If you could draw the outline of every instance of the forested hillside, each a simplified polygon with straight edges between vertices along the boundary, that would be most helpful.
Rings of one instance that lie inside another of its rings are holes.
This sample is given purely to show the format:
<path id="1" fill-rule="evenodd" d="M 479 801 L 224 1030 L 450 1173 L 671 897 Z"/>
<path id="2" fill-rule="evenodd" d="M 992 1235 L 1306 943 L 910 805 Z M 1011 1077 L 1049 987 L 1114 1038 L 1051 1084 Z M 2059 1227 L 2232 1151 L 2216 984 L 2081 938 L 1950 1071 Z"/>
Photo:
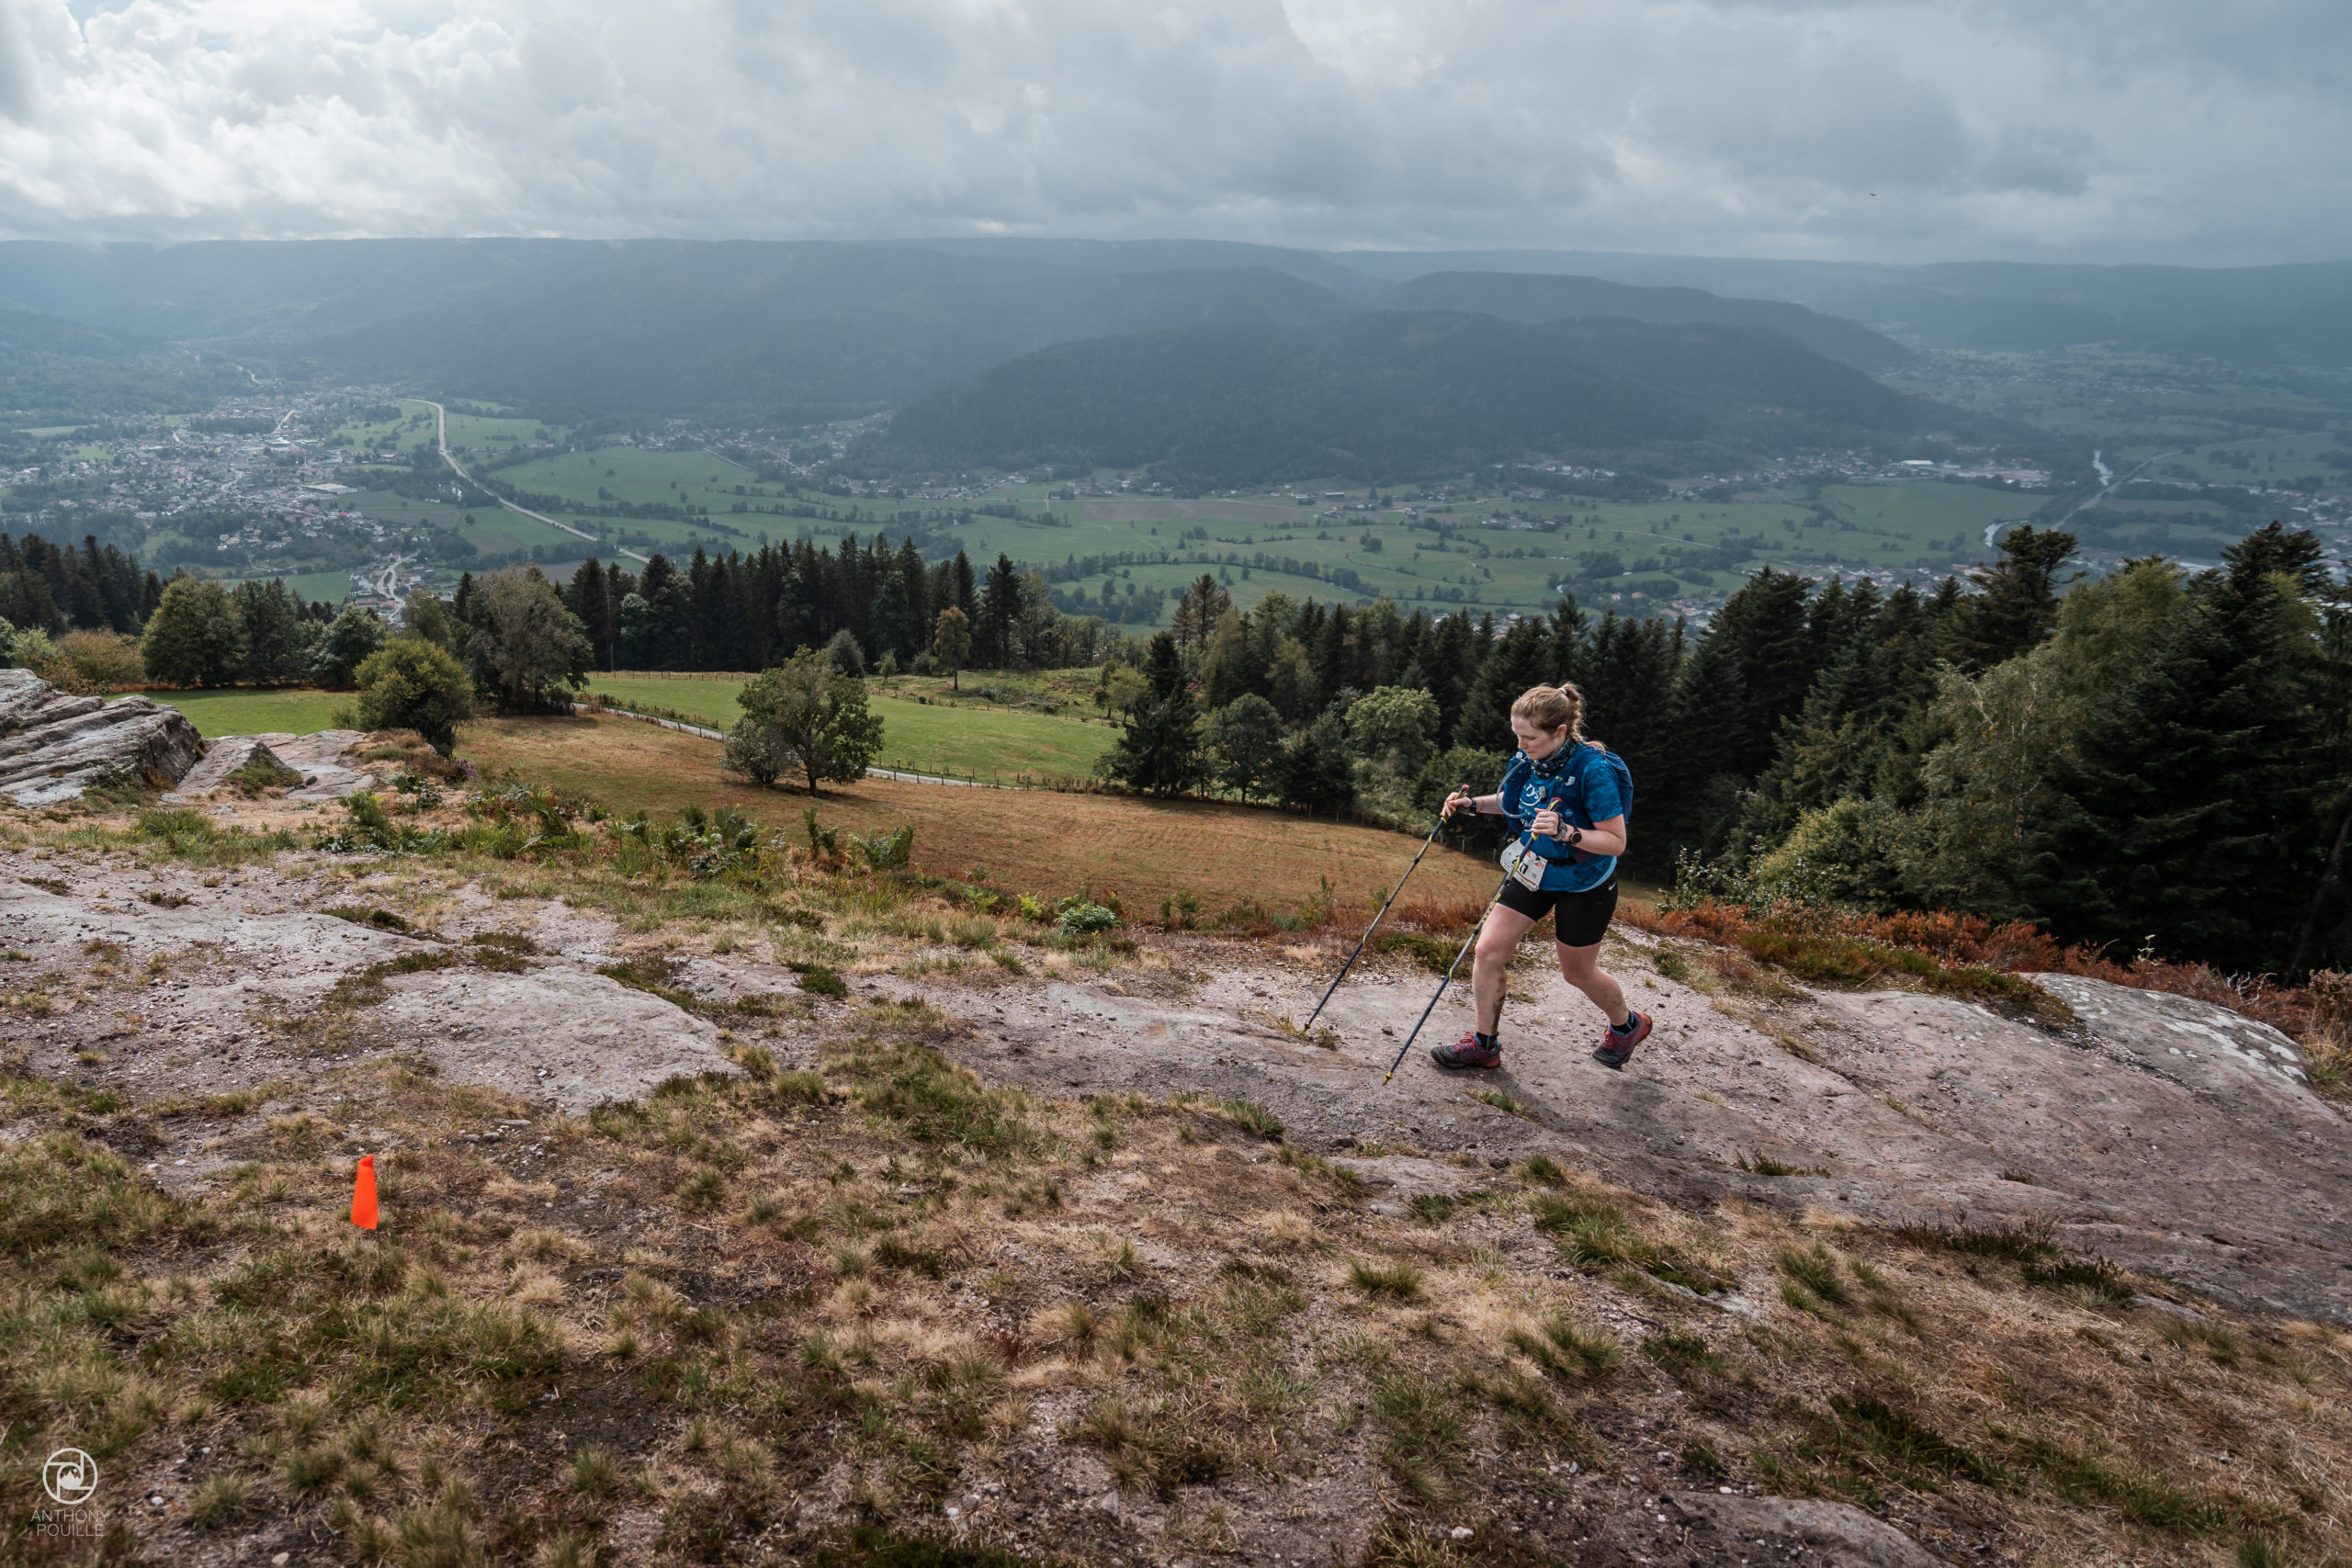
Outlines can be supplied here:
<path id="1" fill-rule="evenodd" d="M 1689 471 L 1804 448 L 1895 446 L 1951 414 L 1896 392 L 1772 331 L 1713 324 L 1664 326 L 1609 318 L 1527 325 L 1475 314 L 1397 311 L 1362 316 L 1317 328 L 1196 328 L 1058 345 L 996 367 L 964 388 L 914 401 L 898 414 L 882 449 L 901 463 L 1145 467 L 1177 486 L 1228 487 L 1326 474 L 1380 482 L 1539 455 L 1611 467 L 1674 462 Z"/>
<path id="2" fill-rule="evenodd" d="M 1888 369 L 1913 358 L 1911 352 L 1891 339 L 1856 322 L 1777 300 L 1728 299 L 1697 288 L 1636 287 L 1591 277 L 1504 273 L 1436 272 L 1410 280 L 1379 298 L 1384 309 L 1477 312 L 1531 324 L 1579 317 L 1612 317 L 1665 324 L 1709 322 L 1754 327 L 1783 333 L 1824 356 L 1871 372 Z"/>

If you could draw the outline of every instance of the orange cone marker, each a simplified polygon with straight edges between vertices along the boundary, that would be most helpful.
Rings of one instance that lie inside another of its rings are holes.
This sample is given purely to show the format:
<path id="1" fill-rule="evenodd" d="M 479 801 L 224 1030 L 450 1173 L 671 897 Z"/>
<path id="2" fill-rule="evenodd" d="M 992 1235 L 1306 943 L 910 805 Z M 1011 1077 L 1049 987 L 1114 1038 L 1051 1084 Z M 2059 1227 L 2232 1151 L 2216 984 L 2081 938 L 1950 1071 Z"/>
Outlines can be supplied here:
<path id="1" fill-rule="evenodd" d="M 376 1179 L 371 1156 L 362 1156 L 356 1168 L 351 1223 L 356 1226 L 371 1230 L 378 1227 L 379 1213 Z"/>

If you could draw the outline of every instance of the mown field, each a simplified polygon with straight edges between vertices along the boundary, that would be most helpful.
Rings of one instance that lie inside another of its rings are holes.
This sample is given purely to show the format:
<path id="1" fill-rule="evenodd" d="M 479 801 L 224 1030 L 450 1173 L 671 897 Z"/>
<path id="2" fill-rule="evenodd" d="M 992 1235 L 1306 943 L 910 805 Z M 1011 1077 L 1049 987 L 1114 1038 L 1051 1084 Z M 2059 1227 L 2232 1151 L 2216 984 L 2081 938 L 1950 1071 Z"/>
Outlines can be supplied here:
<path id="1" fill-rule="evenodd" d="M 179 708 L 206 738 L 262 733 L 307 733 L 333 727 L 332 710 L 352 705 L 353 694 L 304 688 L 266 689 L 230 688 L 200 691 L 153 691 L 145 694 L 157 703 Z"/>
<path id="2" fill-rule="evenodd" d="M 884 750 L 876 763 L 884 767 L 1003 781 L 1089 776 L 1097 759 L 1115 743 L 1118 727 L 1082 716 L 1082 704 L 1058 716 L 992 704 L 974 694 L 970 688 L 995 681 L 993 676 L 967 674 L 963 695 L 953 694 L 947 680 L 907 677 L 868 682 L 870 706 L 885 719 Z M 623 673 L 593 677 L 588 691 L 609 695 L 621 704 L 657 706 L 690 716 L 693 721 L 724 730 L 742 715 L 735 698 L 747 674 Z"/>
<path id="3" fill-rule="evenodd" d="M 1206 915 L 1254 899 L 1281 912 L 1317 900 L 1327 876 L 1339 909 L 1370 912 L 1410 861 L 1416 845 L 1401 834 L 1261 808 L 1086 794 L 964 788 L 868 778 L 854 786 L 831 786 L 815 804 L 821 820 L 864 834 L 915 825 L 914 860 L 927 873 L 956 875 L 981 866 L 997 886 L 1056 897 L 1085 887 L 1117 891 L 1132 909 L 1156 909 L 1160 899 L 1191 891 Z M 721 775 L 715 743 L 629 720 L 582 716 L 569 718 L 492 718 L 462 727 L 458 752 L 487 773 L 541 782 L 598 800 L 610 811 L 673 814 L 690 805 L 731 806 L 772 828 L 797 833 L 810 800 L 800 793 L 752 788 Z M 1415 897 L 1484 900 L 1494 889 L 1487 862 L 1442 849 L 1432 851 L 1413 881 Z"/>

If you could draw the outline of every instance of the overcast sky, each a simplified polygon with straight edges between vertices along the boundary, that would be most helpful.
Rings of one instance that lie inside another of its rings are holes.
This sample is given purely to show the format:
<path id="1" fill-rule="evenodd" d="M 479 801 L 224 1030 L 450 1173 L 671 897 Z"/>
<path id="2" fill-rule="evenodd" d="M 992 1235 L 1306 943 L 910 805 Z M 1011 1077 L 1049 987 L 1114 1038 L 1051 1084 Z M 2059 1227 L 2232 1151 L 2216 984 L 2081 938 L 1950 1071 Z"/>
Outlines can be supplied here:
<path id="1" fill-rule="evenodd" d="M 842 237 L 994 233 L 1226 238 L 1322 247 L 1532 246 L 1895 260 L 1985 258 L 2239 263 L 2352 256 L 2352 6 L 2342 0 L 1936 0 L 1927 4 L 1729 0 L 0 0 L 0 231 L 17 237 L 154 239 L 453 234 Z"/>

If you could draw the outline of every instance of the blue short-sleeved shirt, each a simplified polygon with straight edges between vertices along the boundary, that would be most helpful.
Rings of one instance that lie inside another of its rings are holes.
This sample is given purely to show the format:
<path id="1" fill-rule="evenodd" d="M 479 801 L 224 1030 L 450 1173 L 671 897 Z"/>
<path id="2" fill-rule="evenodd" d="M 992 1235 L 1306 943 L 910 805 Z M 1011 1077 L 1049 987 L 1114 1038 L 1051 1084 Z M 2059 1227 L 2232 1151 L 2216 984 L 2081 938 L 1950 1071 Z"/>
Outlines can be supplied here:
<path id="1" fill-rule="evenodd" d="M 1582 891 L 1603 886 L 1616 874 L 1616 857 L 1600 857 L 1578 863 L 1564 840 L 1536 837 L 1528 827 L 1536 814 L 1557 802 L 1567 823 L 1588 830 L 1624 813 L 1628 806 L 1615 773 L 1597 743 L 1586 742 L 1537 763 L 1521 751 L 1513 755 L 1498 789 L 1505 815 L 1510 818 L 1522 841 L 1548 861 L 1542 886 L 1544 891 Z"/>

